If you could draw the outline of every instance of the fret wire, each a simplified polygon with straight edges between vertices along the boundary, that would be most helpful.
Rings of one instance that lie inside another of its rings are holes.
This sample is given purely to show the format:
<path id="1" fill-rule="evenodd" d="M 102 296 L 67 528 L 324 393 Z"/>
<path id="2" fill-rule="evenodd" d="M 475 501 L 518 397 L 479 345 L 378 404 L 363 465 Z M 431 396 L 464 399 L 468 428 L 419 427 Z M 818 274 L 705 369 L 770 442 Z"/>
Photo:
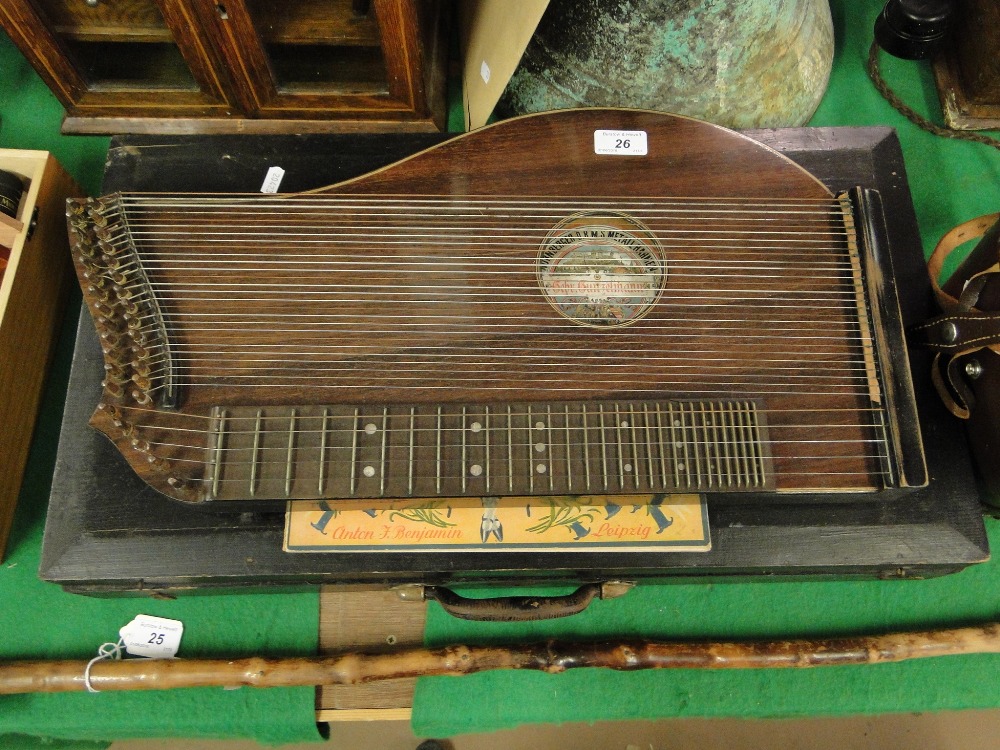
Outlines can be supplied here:
<path id="1" fill-rule="evenodd" d="M 657 434 L 658 448 L 660 463 L 661 486 L 667 488 L 666 452 L 663 440 L 662 410 L 659 402 L 656 402 L 656 412 Z"/>
<path id="2" fill-rule="evenodd" d="M 638 443 L 635 424 L 636 420 L 633 404 L 630 402 L 628 406 L 629 412 L 629 428 L 631 433 L 632 443 L 633 475 L 634 488 L 639 489 L 639 478 L 641 474 L 639 463 L 638 450 Z"/>
<path id="3" fill-rule="evenodd" d="M 323 408 L 322 419 L 322 424 L 319 454 L 319 465 L 318 492 L 321 496 L 324 492 L 325 482 L 325 472 L 327 449 L 327 443 L 329 427 L 329 407 Z"/>
<path id="4" fill-rule="evenodd" d="M 533 495 L 534 489 L 534 463 L 532 453 L 532 423 L 533 417 L 530 403 L 527 408 L 527 434 L 528 438 L 527 449 L 527 464 L 529 479 L 529 493 Z"/>
<path id="5" fill-rule="evenodd" d="M 599 403 L 599 418 L 601 445 L 601 463 L 602 469 L 603 485 L 606 492 L 608 489 L 608 480 L 607 457 L 606 443 L 605 422 L 605 416 L 603 403 Z"/>
<path id="6" fill-rule="evenodd" d="M 756 451 L 753 439 L 752 428 L 753 420 L 750 405 L 746 402 L 742 402 L 738 412 L 742 442 L 749 448 L 742 455 L 743 464 L 743 476 L 751 477 L 753 486 L 759 486 L 759 478 L 757 472 L 757 462 L 760 458 Z"/>
<path id="7" fill-rule="evenodd" d="M 490 472 L 491 461 L 490 452 L 490 413 L 488 404 L 485 408 L 484 424 L 485 430 L 484 438 L 485 450 L 485 481 L 487 493 L 489 493 L 491 481 Z"/>
<path id="8" fill-rule="evenodd" d="M 716 444 L 722 446 L 726 470 L 726 474 L 727 482 L 731 482 L 734 475 L 733 463 L 732 462 L 733 458 L 730 452 L 730 447 L 733 435 L 731 426 L 720 422 L 716 420 L 716 430 L 722 439 Z M 719 418 L 723 417 L 721 406 L 719 409 Z M 717 409 L 713 406 L 713 412 Z"/>
<path id="9" fill-rule="evenodd" d="M 619 406 L 616 402 L 614 405 L 615 423 L 615 430 L 617 442 L 618 475 L 619 479 L 620 489 L 624 490 L 624 477 L 625 473 L 624 464 L 624 448 L 622 438 L 622 424 L 620 414 Z"/>
<path id="10" fill-rule="evenodd" d="M 510 491 L 513 491 L 513 476 L 514 472 L 513 467 L 513 436 L 512 409 L 511 405 L 507 405 L 507 444 L 508 448 L 507 452 L 508 460 L 508 484 Z"/>
<path id="11" fill-rule="evenodd" d="M 546 403 L 546 432 L 548 440 L 546 446 L 545 454 L 547 458 L 548 465 L 549 487 L 550 491 L 554 490 L 554 477 L 555 471 L 554 464 L 554 460 L 552 452 L 552 418 L 551 405 Z"/>
<path id="12" fill-rule="evenodd" d="M 222 452 L 224 445 L 226 410 L 222 409 L 219 413 L 218 419 L 219 429 L 215 436 L 215 444 L 213 450 L 212 495 L 217 497 L 219 484 L 221 477 L 221 464 Z"/>
<path id="13" fill-rule="evenodd" d="M 408 487 L 409 493 L 412 497 L 414 490 L 414 478 L 413 474 L 414 470 L 415 429 L 415 407 L 410 406 L 409 437 L 409 458 L 408 481 Z"/>
<path id="14" fill-rule="evenodd" d="M 571 434 L 569 404 L 564 404 L 565 416 L 565 445 L 567 488 L 572 491 L 572 453 L 570 449 L 571 443 Z"/>
<path id="15" fill-rule="evenodd" d="M 670 434 L 670 440 L 675 478 L 675 486 L 680 486 L 680 463 L 678 460 L 678 442 L 676 438 L 676 433 L 677 421 L 674 417 L 675 410 L 675 406 L 673 402 L 668 402 L 668 426 Z"/>
<path id="16" fill-rule="evenodd" d="M 253 447 L 252 452 L 251 465 L 250 488 L 249 487 L 251 498 L 255 495 L 257 484 L 257 471 L 260 458 L 260 446 L 261 430 L 262 410 L 258 409 L 256 412 Z"/>
<path id="17" fill-rule="evenodd" d="M 643 423 L 646 439 L 645 443 L 646 451 L 649 486 L 651 491 L 655 489 L 653 454 L 652 446 L 653 444 L 650 433 L 650 417 L 648 408 L 648 404 L 643 402 Z"/>
<path id="18" fill-rule="evenodd" d="M 436 486 L 438 494 L 441 494 L 442 483 L 441 474 L 441 470 L 442 464 L 441 460 L 442 452 L 442 406 L 437 406 L 437 440 L 436 444 L 437 452 L 436 470 L 437 479 Z"/>
<path id="19" fill-rule="evenodd" d="M 707 447 L 710 442 L 705 425 L 707 418 L 707 413 L 706 418 L 702 420 L 701 428 L 704 441 L 697 440 L 699 426 L 694 419 L 692 414 L 691 425 L 691 432 L 695 437 L 695 440 L 686 442 L 686 446 L 690 445 L 695 458 L 696 470 L 698 476 L 699 488 L 701 484 L 703 474 L 702 469 L 702 454 L 699 448 L 704 445 L 706 449 L 706 462 L 707 460 Z M 711 476 L 709 473 L 708 478 L 709 485 L 711 488 Z"/>
<path id="20" fill-rule="evenodd" d="M 385 490 L 386 472 L 386 457 L 387 439 L 389 431 L 387 430 L 388 416 L 388 407 L 383 407 L 382 420 L 382 435 L 380 461 L 380 494 L 384 494 Z"/>
<path id="21" fill-rule="evenodd" d="M 290 420 L 288 433 L 287 454 L 285 481 L 285 495 L 290 497 L 293 477 L 294 442 L 296 418 L 296 411 L 293 407 L 290 414 Z"/>
<path id="22" fill-rule="evenodd" d="M 710 403 L 709 408 L 709 412 L 702 421 L 701 428 L 705 436 L 704 451 L 704 455 L 706 466 L 706 475 L 708 479 L 709 487 L 711 487 L 716 473 L 712 469 L 718 469 L 720 458 L 718 454 L 718 437 L 712 405 Z"/>
<path id="23" fill-rule="evenodd" d="M 357 458 L 358 436 L 359 409 L 355 407 L 354 411 L 352 425 L 352 438 L 350 464 L 350 493 L 352 497 L 355 495 Z"/>
<path id="24" fill-rule="evenodd" d="M 462 419 L 461 436 L 461 440 L 462 486 L 462 491 L 466 492 L 467 474 L 466 466 L 467 464 L 467 429 L 466 425 L 467 407 L 463 406 L 461 414 Z"/>

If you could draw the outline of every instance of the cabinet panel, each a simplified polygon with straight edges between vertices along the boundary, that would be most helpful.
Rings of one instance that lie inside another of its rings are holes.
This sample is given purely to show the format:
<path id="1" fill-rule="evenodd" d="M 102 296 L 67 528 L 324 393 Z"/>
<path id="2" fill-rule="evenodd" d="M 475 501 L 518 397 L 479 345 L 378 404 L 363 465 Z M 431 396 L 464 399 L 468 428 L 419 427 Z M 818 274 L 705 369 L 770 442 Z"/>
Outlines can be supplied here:
<path id="1" fill-rule="evenodd" d="M 64 132 L 300 132 L 343 129 L 441 129 L 445 119 L 444 82 L 446 35 L 442 30 L 444 0 L 121 0 L 0 0 L 0 23 L 67 109 Z"/>
<path id="2" fill-rule="evenodd" d="M 70 117 L 115 116 L 210 116 L 231 111 L 224 78 L 218 74 L 218 64 L 193 32 L 188 11 L 180 0 L 97 0 L 96 5 L 89 5 L 83 0 L 5 0 L 0 5 L 0 22 L 63 103 Z"/>
<path id="3" fill-rule="evenodd" d="M 279 4 L 258 0 L 228 0 L 225 14 L 206 22 L 206 31 L 213 35 L 233 74 L 245 112 L 255 117 L 289 119 L 424 120 L 443 127 L 444 105 L 443 86 L 427 86 L 433 70 L 443 71 L 432 78 L 443 80 L 445 45 L 442 33 L 442 4 L 433 0 L 374 0 L 370 3 L 347 0 L 292 0 Z"/>

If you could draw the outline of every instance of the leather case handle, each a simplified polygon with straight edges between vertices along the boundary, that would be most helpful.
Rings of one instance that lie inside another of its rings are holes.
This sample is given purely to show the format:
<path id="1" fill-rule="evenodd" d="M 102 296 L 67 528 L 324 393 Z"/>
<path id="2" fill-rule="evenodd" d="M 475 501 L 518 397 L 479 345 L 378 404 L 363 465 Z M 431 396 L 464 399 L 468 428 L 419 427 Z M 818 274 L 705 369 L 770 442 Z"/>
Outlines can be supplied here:
<path id="1" fill-rule="evenodd" d="M 614 581 L 581 585 L 574 593 L 562 596 L 517 596 L 476 599 L 464 597 L 445 587 L 433 586 L 422 586 L 422 595 L 424 599 L 437 601 L 446 612 L 459 619 L 496 622 L 518 622 L 551 619 L 569 616 L 584 611 L 595 598 L 607 599 L 623 595 L 635 585 L 631 583 Z"/>

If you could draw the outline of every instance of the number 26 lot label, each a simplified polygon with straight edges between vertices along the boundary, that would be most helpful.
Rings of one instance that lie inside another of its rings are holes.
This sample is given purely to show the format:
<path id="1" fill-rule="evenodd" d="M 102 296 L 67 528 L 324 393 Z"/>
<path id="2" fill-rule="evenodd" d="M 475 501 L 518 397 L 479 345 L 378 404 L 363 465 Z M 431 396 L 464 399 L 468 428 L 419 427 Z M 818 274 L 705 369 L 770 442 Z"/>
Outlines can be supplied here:
<path id="1" fill-rule="evenodd" d="M 604 155 L 647 155 L 647 135 L 646 131 L 596 130 L 594 134 L 594 148 L 595 154 Z"/>

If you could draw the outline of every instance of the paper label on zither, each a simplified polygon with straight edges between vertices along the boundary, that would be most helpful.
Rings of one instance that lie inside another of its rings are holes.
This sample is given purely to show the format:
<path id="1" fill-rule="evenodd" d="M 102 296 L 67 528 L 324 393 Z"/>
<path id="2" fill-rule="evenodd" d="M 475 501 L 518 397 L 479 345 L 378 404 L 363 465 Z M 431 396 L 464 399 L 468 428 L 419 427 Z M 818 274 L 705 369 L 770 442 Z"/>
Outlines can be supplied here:
<path id="1" fill-rule="evenodd" d="M 435 498 L 378 503 L 339 500 L 295 501 L 287 505 L 284 550 L 289 552 L 412 551 L 494 551 L 498 550 L 593 551 L 709 551 L 711 546 L 706 505 L 703 494 L 657 495 L 648 497 L 617 495 L 534 497 Z"/>

